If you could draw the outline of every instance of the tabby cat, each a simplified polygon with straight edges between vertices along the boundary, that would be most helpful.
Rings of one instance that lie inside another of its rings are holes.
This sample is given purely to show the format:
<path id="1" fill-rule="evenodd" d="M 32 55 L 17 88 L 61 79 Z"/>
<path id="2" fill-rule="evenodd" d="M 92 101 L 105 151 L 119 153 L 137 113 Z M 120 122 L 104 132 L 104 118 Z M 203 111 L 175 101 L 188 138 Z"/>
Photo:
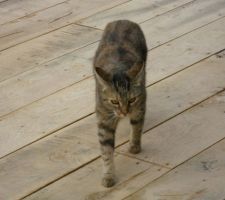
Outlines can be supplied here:
<path id="1" fill-rule="evenodd" d="M 102 183 L 105 187 L 112 187 L 115 183 L 115 179 L 113 157 L 114 148 L 115 132 L 118 122 L 123 117 L 128 116 L 132 127 L 131 139 L 130 140 L 129 152 L 135 154 L 141 152 L 141 137 L 144 120 L 146 101 L 145 78 L 145 67 L 147 55 L 147 48 L 145 38 L 143 33 L 139 26 L 135 23 L 127 20 L 120 20 L 109 23 L 105 29 L 102 38 L 95 55 L 94 62 L 94 71 L 96 83 L 96 111 L 98 122 L 98 133 L 101 149 L 101 153 L 104 164 L 104 171 Z"/>

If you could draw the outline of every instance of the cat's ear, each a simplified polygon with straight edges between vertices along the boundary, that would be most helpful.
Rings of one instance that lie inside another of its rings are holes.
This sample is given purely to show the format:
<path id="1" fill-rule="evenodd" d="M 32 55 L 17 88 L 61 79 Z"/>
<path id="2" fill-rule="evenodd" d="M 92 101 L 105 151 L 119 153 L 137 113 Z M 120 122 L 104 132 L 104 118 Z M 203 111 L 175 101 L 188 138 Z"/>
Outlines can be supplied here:
<path id="1" fill-rule="evenodd" d="M 109 80 L 109 76 L 102 68 L 98 67 L 94 67 L 94 71 L 96 78 L 101 85 L 105 87 L 109 85 L 107 83 Z"/>
<path id="2" fill-rule="evenodd" d="M 129 77 L 130 77 L 132 81 L 138 84 L 141 84 L 144 80 L 143 76 L 144 78 L 145 76 L 145 63 L 138 63 L 134 65 L 127 73 Z"/>

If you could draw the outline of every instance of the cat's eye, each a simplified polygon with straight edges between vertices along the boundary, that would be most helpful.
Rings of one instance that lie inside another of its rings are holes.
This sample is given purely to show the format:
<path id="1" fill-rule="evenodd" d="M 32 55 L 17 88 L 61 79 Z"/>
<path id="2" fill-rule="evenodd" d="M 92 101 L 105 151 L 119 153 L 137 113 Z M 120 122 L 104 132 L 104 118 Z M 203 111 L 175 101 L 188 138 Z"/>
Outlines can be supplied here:
<path id="1" fill-rule="evenodd" d="M 136 101 L 136 97 L 132 98 L 129 100 L 130 105 L 131 104 L 134 103 Z"/>
<path id="2" fill-rule="evenodd" d="M 111 103 L 117 105 L 119 104 L 119 101 L 115 100 L 111 100 Z"/>

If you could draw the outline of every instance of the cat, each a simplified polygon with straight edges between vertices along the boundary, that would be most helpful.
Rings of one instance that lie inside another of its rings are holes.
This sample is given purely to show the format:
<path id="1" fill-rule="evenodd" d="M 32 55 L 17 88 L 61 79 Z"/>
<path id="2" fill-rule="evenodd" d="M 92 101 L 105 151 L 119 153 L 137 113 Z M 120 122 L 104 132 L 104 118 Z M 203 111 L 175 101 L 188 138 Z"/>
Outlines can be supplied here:
<path id="1" fill-rule="evenodd" d="M 101 40 L 95 54 L 93 65 L 96 84 L 96 112 L 98 124 L 98 133 L 101 150 L 101 156 L 103 160 L 104 170 L 103 172 L 102 185 L 109 188 L 115 184 L 115 177 L 113 156 L 115 141 L 115 133 L 118 122 L 122 117 L 128 116 L 132 127 L 131 139 L 130 140 L 129 152 L 135 154 L 141 152 L 141 138 L 144 121 L 146 105 L 145 72 L 145 68 L 147 56 L 147 47 L 144 35 L 138 24 L 127 20 L 118 20 L 108 24 L 105 29 Z"/>

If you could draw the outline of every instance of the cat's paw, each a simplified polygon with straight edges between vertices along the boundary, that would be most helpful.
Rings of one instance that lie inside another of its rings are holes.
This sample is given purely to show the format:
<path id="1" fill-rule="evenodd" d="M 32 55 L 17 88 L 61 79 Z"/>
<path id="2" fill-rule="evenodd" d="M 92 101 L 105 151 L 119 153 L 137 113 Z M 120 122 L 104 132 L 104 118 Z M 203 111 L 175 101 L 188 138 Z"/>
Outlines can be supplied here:
<path id="1" fill-rule="evenodd" d="M 130 145 L 129 150 L 129 152 L 133 154 L 137 154 L 141 152 L 141 146 L 139 145 Z"/>
<path id="2" fill-rule="evenodd" d="M 115 184 L 115 180 L 114 176 L 107 176 L 109 175 L 105 176 L 102 178 L 102 184 L 103 186 L 109 188 L 107 187 L 111 187 Z"/>

